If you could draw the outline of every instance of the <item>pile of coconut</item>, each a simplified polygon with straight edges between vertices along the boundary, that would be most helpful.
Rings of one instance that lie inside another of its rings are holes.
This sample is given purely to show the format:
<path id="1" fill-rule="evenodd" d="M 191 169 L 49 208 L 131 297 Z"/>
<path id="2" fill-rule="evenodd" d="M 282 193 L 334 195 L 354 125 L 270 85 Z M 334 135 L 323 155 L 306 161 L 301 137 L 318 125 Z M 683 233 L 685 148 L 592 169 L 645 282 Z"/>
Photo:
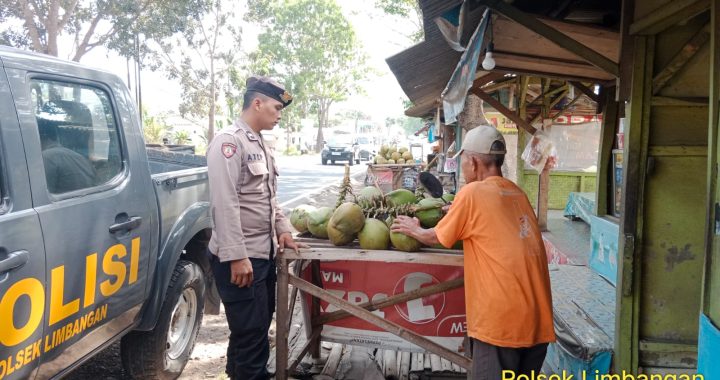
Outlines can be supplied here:
<path id="1" fill-rule="evenodd" d="M 444 214 L 441 208 L 453 199 L 453 194 L 443 194 L 442 198 L 427 197 L 423 194 L 419 196 L 409 190 L 403 189 L 394 190 L 384 194 L 377 187 L 366 187 L 359 192 L 352 202 L 344 202 L 334 209 L 330 207 L 315 207 L 307 205 L 300 205 L 292 211 L 290 217 L 291 223 L 299 233 L 308 233 L 317 238 L 328 239 L 336 246 L 350 245 L 357 238 L 361 249 L 384 250 L 393 247 L 398 250 L 409 252 L 418 251 L 422 245 L 419 241 L 403 234 L 389 231 L 394 219 L 398 215 L 416 216 L 424 228 L 432 228 L 440 221 Z"/>
<path id="2" fill-rule="evenodd" d="M 399 164 L 412 163 L 414 162 L 414 158 L 412 154 L 408 149 L 404 147 L 398 148 L 394 146 L 390 146 L 382 145 L 377 155 L 374 157 L 373 162 L 376 164 Z"/>

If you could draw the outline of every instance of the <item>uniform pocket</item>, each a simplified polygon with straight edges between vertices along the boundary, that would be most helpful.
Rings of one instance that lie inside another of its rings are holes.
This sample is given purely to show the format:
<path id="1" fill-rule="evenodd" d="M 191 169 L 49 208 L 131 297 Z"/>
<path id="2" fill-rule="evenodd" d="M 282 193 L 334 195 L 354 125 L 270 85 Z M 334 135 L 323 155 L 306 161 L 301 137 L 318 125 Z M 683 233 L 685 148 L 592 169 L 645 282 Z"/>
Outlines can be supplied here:
<path id="1" fill-rule="evenodd" d="M 239 190 L 239 192 L 245 194 L 258 193 L 262 193 L 264 189 L 266 176 L 268 172 L 265 162 L 255 162 L 247 164 L 245 168 L 243 168 L 243 180 Z"/>

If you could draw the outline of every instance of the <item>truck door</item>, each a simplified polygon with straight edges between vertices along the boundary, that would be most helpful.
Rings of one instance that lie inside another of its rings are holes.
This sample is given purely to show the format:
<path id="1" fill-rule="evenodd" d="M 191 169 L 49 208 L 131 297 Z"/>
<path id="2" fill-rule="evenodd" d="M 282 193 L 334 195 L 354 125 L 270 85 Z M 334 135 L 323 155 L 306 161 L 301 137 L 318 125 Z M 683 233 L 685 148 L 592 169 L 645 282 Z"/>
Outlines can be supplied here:
<path id="1" fill-rule="evenodd" d="M 22 379 L 32 377 L 40 361 L 39 356 L 42 352 L 43 326 L 43 314 L 45 306 L 45 257 L 39 219 L 31 204 L 29 178 L 19 131 L 18 122 L 4 70 L 0 67 L 0 379 Z"/>
<path id="2" fill-rule="evenodd" d="M 150 203 L 153 191 L 146 186 L 149 171 L 147 163 L 140 161 L 138 150 L 143 141 L 140 135 L 123 132 L 139 129 L 129 127 L 136 122 L 134 115 L 119 110 L 128 110 L 127 97 L 110 90 L 122 91 L 122 83 L 110 76 L 98 82 L 24 73 L 18 69 L 10 76 L 26 149 L 34 207 L 39 216 L 46 250 L 46 266 L 47 296 L 45 320 L 47 343 L 38 376 L 42 378 L 60 372 L 134 324 L 137 319 L 145 296 L 150 258 L 150 241 L 154 215 Z"/>

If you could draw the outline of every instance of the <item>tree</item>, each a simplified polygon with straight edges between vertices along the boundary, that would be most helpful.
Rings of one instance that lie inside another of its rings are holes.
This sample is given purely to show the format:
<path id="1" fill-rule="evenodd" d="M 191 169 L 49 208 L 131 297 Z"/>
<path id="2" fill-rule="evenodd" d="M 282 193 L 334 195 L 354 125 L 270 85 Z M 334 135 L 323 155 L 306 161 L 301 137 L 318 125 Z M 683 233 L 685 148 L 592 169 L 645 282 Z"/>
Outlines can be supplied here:
<path id="1" fill-rule="evenodd" d="M 224 4 L 223 0 L 214 0 L 208 13 L 204 18 L 192 21 L 185 33 L 160 44 L 159 52 L 155 53 L 155 58 L 161 68 L 165 70 L 170 79 L 179 80 L 182 91 L 179 110 L 182 116 L 191 115 L 197 117 L 207 117 L 208 125 L 205 135 L 208 142 L 213 139 L 216 126 L 216 115 L 220 110 L 218 99 L 228 76 L 236 63 L 236 55 L 240 48 L 241 32 L 236 25 L 235 15 L 232 9 L 225 9 L 223 5 L 232 5 L 232 3 Z"/>
<path id="2" fill-rule="evenodd" d="M 206 0 L 108 0 L 90 1 L 68 0 L 0 0 L 0 43 L 17 47 L 25 48 L 55 56 L 60 55 L 58 40 L 64 34 L 73 40 L 72 47 L 68 57 L 77 62 L 87 53 L 98 46 L 105 46 L 127 57 L 136 55 L 135 37 L 141 34 L 144 39 L 159 40 L 187 29 L 188 21 L 198 18 L 206 11 Z"/>
<path id="3" fill-rule="evenodd" d="M 323 128 L 328 125 L 330 108 L 335 103 L 343 100 L 358 91 L 360 82 L 366 77 L 368 69 L 365 63 L 366 59 L 351 25 L 343 15 L 335 0 L 250 0 L 247 18 L 267 26 L 264 32 L 258 36 L 259 46 L 254 59 L 266 63 L 269 74 L 281 78 L 288 91 L 295 96 L 292 107 L 296 109 L 284 114 L 286 122 L 296 123 L 302 114 L 308 112 L 317 115 L 318 129 L 316 144 L 316 152 L 322 148 Z"/>
<path id="4" fill-rule="evenodd" d="M 153 144 L 163 144 L 163 139 L 170 128 L 167 124 L 164 117 L 160 116 L 149 116 L 146 110 L 144 109 L 142 110 L 143 116 L 143 133 L 146 143 Z"/>
<path id="5" fill-rule="evenodd" d="M 413 23 L 415 31 L 407 36 L 411 41 L 416 43 L 422 41 L 424 35 L 423 26 L 423 16 L 418 0 L 375 0 L 375 7 L 381 10 L 388 15 L 401 17 L 409 19 Z"/>

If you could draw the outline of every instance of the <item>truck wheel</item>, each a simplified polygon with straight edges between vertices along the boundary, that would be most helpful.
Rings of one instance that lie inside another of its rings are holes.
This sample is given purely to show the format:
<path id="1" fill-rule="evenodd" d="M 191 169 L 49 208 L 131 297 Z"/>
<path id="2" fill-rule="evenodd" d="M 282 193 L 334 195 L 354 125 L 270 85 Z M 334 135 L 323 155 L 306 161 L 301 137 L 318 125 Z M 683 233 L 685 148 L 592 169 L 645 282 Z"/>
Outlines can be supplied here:
<path id="1" fill-rule="evenodd" d="M 322 159 L 321 162 L 322 160 L 322 165 L 327 165 L 328 161 L 327 159 Z"/>
<path id="2" fill-rule="evenodd" d="M 193 262 L 182 260 L 175 266 L 157 324 L 152 331 L 140 331 L 132 332 L 123 337 L 121 341 L 121 354 L 123 365 L 127 373 L 134 379 L 156 379 L 161 380 L 178 378 L 186 364 L 193 349 L 199 330 L 202 319 L 205 291 L 205 279 L 201 268 Z"/>

